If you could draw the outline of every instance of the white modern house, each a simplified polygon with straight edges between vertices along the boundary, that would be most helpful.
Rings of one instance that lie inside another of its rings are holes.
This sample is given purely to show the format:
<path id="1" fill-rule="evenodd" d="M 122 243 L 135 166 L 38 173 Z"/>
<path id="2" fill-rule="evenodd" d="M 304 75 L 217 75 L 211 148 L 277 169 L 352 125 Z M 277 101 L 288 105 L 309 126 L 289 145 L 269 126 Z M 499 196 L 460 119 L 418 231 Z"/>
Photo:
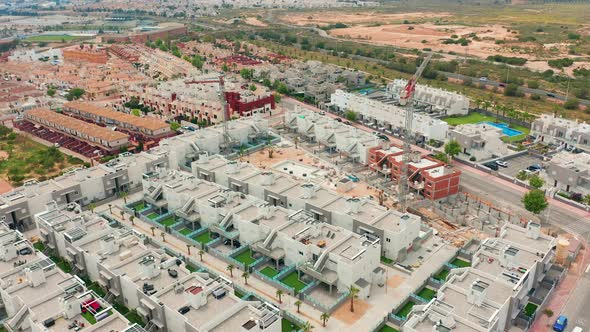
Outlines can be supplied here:
<path id="1" fill-rule="evenodd" d="M 449 131 L 449 139 L 455 140 L 460 144 L 463 154 L 475 157 L 478 161 L 496 157 L 500 157 L 508 154 L 508 145 L 501 139 L 503 135 L 502 129 L 483 123 L 479 124 L 467 124 L 459 125 Z"/>
<path id="2" fill-rule="evenodd" d="M 465 96 L 457 93 L 420 84 L 417 84 L 414 95 L 414 101 L 420 104 L 431 107 L 435 111 L 443 112 L 446 115 L 467 115 L 469 110 L 470 100 Z M 395 99 L 399 100 L 401 91 L 405 88 L 407 81 L 402 79 L 396 79 L 387 86 L 387 92 Z"/>
<path id="3" fill-rule="evenodd" d="M 340 90 L 337 90 L 331 97 L 331 104 L 342 111 L 353 111 L 359 115 L 361 120 L 367 124 L 374 124 L 380 127 L 393 132 L 401 132 L 405 126 L 405 117 L 406 111 L 400 107 L 374 99 Z M 442 120 L 431 117 L 426 114 L 415 112 L 412 124 L 412 131 L 417 138 L 441 140 L 446 139 L 448 128 L 448 124 Z"/>
<path id="4" fill-rule="evenodd" d="M 576 120 L 563 119 L 563 118 L 548 114 L 543 114 L 533 122 L 531 130 L 531 135 L 536 137 L 537 141 L 557 144 L 569 148 L 578 148 L 586 151 L 590 151 L 590 124 Z"/>

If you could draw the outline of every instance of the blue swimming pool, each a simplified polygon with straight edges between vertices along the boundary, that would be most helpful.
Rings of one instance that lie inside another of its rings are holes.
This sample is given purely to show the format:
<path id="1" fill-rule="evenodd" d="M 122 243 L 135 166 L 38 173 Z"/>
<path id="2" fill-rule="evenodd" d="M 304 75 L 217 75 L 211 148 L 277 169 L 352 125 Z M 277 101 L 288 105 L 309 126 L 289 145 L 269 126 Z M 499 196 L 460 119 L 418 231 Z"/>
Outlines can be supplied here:
<path id="1" fill-rule="evenodd" d="M 481 124 L 485 124 L 502 129 L 503 134 L 507 136 L 511 137 L 523 134 L 521 131 L 510 128 L 508 124 L 504 123 L 497 123 L 489 121 L 485 122 L 480 122 Z"/>

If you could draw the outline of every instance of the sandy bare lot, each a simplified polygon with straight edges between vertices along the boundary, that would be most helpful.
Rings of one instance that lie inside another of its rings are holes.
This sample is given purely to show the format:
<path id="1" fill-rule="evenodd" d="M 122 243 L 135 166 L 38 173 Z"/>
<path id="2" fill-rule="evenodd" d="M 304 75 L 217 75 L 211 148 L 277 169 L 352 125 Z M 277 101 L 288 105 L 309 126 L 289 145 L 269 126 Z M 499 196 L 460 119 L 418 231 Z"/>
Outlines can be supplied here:
<path id="1" fill-rule="evenodd" d="M 297 14 L 291 14 L 281 17 L 282 20 L 291 24 L 300 25 L 316 25 L 323 26 L 338 23 L 351 24 L 374 23 L 383 23 L 410 20 L 432 18 L 437 18 L 450 16 L 451 14 L 446 12 L 436 13 L 417 12 L 393 14 L 387 14 L 371 12 L 353 13 L 342 13 L 330 11 L 314 14 L 305 13 Z"/>
<path id="2" fill-rule="evenodd" d="M 266 24 L 255 17 L 246 17 L 248 18 L 244 19 L 244 22 L 249 25 L 261 27 L 265 27 L 268 25 Z"/>
<path id="3" fill-rule="evenodd" d="M 515 39 L 514 35 L 509 32 L 506 28 L 499 25 L 490 25 L 478 27 L 471 27 L 459 25 L 437 25 L 429 23 L 423 24 L 411 25 L 404 24 L 373 26 L 358 26 L 350 28 L 336 29 L 330 31 L 330 34 L 334 36 L 363 40 L 367 42 L 378 44 L 391 45 L 408 48 L 419 48 L 417 49 L 429 48 L 446 52 L 452 51 L 458 53 L 466 53 L 484 58 L 490 55 L 501 54 L 509 56 L 515 56 L 514 52 L 502 45 L 495 44 L 495 39 L 511 41 Z M 443 44 L 442 42 L 454 35 L 460 37 L 467 37 L 474 32 L 481 40 L 471 42 L 468 47 L 463 47 L 457 44 Z"/>
<path id="4" fill-rule="evenodd" d="M 366 302 L 357 298 L 354 302 L 354 312 L 350 312 L 350 301 L 343 303 L 331 316 L 341 321 L 348 325 L 352 325 L 366 313 L 372 306 Z"/>

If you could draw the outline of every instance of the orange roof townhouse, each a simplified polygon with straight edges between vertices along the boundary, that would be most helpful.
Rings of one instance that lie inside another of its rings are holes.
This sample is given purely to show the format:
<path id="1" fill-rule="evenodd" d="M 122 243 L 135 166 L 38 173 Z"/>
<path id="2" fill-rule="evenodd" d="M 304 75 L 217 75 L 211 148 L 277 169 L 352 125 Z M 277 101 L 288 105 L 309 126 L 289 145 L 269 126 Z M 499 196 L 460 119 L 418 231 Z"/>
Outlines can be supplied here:
<path id="1" fill-rule="evenodd" d="M 149 139 L 158 140 L 162 138 L 171 136 L 174 134 L 167 123 L 158 119 L 149 117 L 139 117 L 129 114 L 116 111 L 89 103 L 75 101 L 64 104 L 63 110 L 67 113 L 84 120 L 108 126 L 115 126 L 119 130 L 130 133 L 137 140 L 144 140 Z"/>
<path id="2" fill-rule="evenodd" d="M 128 135 L 121 132 L 116 131 L 67 116 L 48 109 L 38 108 L 25 112 L 24 117 L 26 120 L 82 141 L 89 143 L 90 145 L 97 146 L 109 152 L 116 152 L 125 147 L 129 144 Z"/>

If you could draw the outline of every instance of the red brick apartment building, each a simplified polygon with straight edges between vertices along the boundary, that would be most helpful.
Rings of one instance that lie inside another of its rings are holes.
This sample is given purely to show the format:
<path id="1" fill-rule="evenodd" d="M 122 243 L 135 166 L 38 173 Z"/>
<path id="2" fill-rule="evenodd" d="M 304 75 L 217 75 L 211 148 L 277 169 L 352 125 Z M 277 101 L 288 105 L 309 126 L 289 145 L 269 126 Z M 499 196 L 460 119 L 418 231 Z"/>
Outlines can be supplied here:
<path id="1" fill-rule="evenodd" d="M 64 59 L 70 61 L 86 62 L 102 64 L 106 64 L 108 60 L 108 55 L 105 48 L 96 48 L 91 45 L 82 45 L 63 49 L 62 51 Z"/>
<path id="2" fill-rule="evenodd" d="M 129 42 L 138 43 L 144 43 L 147 41 L 154 41 L 158 39 L 165 40 L 170 39 L 174 37 L 183 36 L 187 34 L 188 30 L 186 26 L 177 26 L 173 27 L 167 27 L 155 30 L 131 33 L 127 34 L 118 34 L 104 35 L 100 37 L 102 43 L 111 41 L 119 43 Z"/>
<path id="3" fill-rule="evenodd" d="M 410 183 L 410 187 L 418 191 L 427 199 L 436 200 L 458 193 L 461 173 L 459 170 L 452 169 L 444 163 L 428 156 L 423 156 L 418 152 L 414 152 L 408 165 L 408 179 Z M 398 147 L 392 146 L 388 148 L 376 147 L 369 149 L 369 167 L 373 170 L 396 181 L 400 178 L 402 166 L 403 150 Z"/>
<path id="4" fill-rule="evenodd" d="M 242 98 L 241 94 L 238 92 L 225 92 L 227 102 L 232 113 L 237 113 L 241 116 L 245 116 L 252 115 L 252 111 L 258 109 L 262 108 L 266 110 L 270 106 L 270 110 L 275 109 L 275 99 L 273 94 L 267 95 L 265 96 L 249 98 L 248 100 Z"/>

